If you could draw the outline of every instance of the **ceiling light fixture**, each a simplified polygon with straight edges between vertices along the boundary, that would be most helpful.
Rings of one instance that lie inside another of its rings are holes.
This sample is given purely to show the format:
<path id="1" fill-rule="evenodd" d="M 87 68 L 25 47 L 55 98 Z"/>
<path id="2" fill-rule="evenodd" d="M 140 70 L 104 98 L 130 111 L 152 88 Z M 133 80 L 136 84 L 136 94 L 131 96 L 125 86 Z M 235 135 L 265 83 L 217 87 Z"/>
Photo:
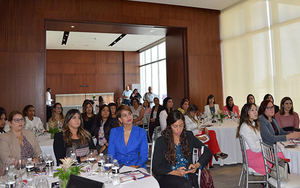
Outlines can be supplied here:
<path id="1" fill-rule="evenodd" d="M 69 35 L 70 32 L 68 31 L 64 31 L 64 32 L 61 45 L 66 45 L 67 43 L 67 42 Z"/>
<path id="2" fill-rule="evenodd" d="M 113 46 L 114 45 L 119 41 L 127 35 L 125 34 L 121 34 L 118 38 L 113 41 L 109 46 Z"/>

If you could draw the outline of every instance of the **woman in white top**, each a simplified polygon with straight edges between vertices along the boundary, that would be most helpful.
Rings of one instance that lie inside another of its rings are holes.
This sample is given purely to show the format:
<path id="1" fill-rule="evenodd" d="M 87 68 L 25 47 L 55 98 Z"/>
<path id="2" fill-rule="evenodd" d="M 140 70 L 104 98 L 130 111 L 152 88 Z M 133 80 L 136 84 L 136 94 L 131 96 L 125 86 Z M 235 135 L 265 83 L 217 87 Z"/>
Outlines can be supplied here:
<path id="1" fill-rule="evenodd" d="M 199 110 L 197 106 L 193 104 L 191 104 L 188 108 L 185 117 L 186 130 L 192 131 L 194 134 L 195 135 L 200 136 L 197 138 L 207 145 L 214 157 L 215 157 L 216 161 L 220 158 L 222 159 L 226 159 L 228 156 L 229 155 L 222 152 L 221 151 L 217 140 L 215 131 L 211 130 L 209 130 L 206 128 L 201 128 L 200 122 L 196 114 L 200 111 Z M 209 165 L 212 166 L 212 160 L 211 158 Z M 206 135 L 207 136 L 202 136 L 202 135 Z"/>
<path id="2" fill-rule="evenodd" d="M 172 111 L 173 105 L 173 101 L 171 97 L 166 97 L 163 101 L 163 106 L 164 110 L 162 110 L 159 114 L 159 120 L 161 128 L 161 132 L 162 131 L 166 128 L 167 124 L 166 120 L 168 116 L 168 114 Z"/>
<path id="3" fill-rule="evenodd" d="M 133 117 L 133 121 L 134 125 L 141 127 L 143 127 L 144 110 L 143 106 L 141 105 L 140 104 L 138 98 L 134 97 L 131 101 L 131 105 L 130 108 L 132 112 Z"/>
<path id="4" fill-rule="evenodd" d="M 32 105 L 26 105 L 23 110 L 23 114 L 25 118 L 25 121 L 26 123 L 24 128 L 27 129 L 32 130 L 34 132 L 44 132 L 45 130 L 44 126 L 40 118 L 35 116 L 35 107 Z"/>
<path id="5" fill-rule="evenodd" d="M 215 99 L 214 94 L 213 96 L 212 94 L 208 96 L 207 100 L 207 104 L 208 105 L 204 106 L 204 112 L 205 116 L 209 118 L 210 119 L 212 119 L 216 113 L 217 114 L 220 110 L 219 109 L 219 105 L 217 104 L 215 104 Z"/>
<path id="6" fill-rule="evenodd" d="M 260 124 L 258 120 L 258 114 L 256 105 L 253 103 L 246 103 L 241 110 L 240 123 L 238 127 L 236 136 L 239 137 L 243 137 L 245 141 L 246 153 L 248 161 L 248 166 L 254 170 L 256 172 L 260 174 L 265 175 L 265 169 L 260 143 L 261 137 L 260 128 Z M 284 157 L 282 153 L 281 152 L 277 154 L 277 156 L 282 158 Z"/>

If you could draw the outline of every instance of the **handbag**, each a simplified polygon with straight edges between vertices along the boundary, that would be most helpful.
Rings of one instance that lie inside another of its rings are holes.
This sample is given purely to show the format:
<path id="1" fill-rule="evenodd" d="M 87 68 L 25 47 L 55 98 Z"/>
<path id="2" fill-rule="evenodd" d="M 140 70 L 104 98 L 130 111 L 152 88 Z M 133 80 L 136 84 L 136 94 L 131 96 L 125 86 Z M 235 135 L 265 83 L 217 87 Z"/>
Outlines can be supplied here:
<path id="1" fill-rule="evenodd" d="M 280 181 L 284 181 L 288 180 L 289 167 L 288 163 L 289 162 L 284 159 L 279 158 L 278 161 L 278 165 L 279 173 L 278 171 L 279 175 Z M 272 177 L 276 178 L 275 171 L 276 171 L 276 167 L 274 166 L 273 165 L 271 172 L 272 170 L 271 175 Z"/>
<path id="2" fill-rule="evenodd" d="M 201 171 L 200 187 L 203 188 L 214 188 L 213 180 L 209 170 L 207 167 L 204 167 Z"/>

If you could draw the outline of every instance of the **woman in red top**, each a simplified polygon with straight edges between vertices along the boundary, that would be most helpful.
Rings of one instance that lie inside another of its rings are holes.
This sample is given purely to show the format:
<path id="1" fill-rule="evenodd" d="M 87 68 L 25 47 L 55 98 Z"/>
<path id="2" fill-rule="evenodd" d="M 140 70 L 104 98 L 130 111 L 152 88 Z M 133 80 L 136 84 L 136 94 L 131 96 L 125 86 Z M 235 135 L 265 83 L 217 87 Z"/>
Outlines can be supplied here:
<path id="1" fill-rule="evenodd" d="M 230 119 L 233 116 L 235 116 L 239 118 L 240 117 L 239 113 L 239 109 L 238 106 L 234 105 L 233 98 L 230 96 L 229 95 L 226 99 L 226 104 L 223 108 L 223 112 L 226 116 L 227 114 Z"/>

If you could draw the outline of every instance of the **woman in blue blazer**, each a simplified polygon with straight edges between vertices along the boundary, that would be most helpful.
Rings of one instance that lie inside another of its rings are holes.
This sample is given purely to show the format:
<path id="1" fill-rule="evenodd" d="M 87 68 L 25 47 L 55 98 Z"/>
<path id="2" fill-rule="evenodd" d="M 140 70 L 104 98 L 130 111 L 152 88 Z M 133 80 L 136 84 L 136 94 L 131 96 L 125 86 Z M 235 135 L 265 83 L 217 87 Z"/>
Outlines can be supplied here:
<path id="1" fill-rule="evenodd" d="M 148 146 L 147 137 L 146 131 L 142 128 L 138 127 L 133 124 L 133 116 L 131 110 L 128 106 L 122 105 L 118 110 L 117 116 L 119 120 L 122 124 L 122 126 L 115 128 L 111 129 L 110 135 L 109 139 L 108 154 L 112 155 L 114 159 L 117 159 L 119 164 L 133 167 L 137 168 L 141 167 L 146 168 L 145 164 L 148 159 Z"/>

